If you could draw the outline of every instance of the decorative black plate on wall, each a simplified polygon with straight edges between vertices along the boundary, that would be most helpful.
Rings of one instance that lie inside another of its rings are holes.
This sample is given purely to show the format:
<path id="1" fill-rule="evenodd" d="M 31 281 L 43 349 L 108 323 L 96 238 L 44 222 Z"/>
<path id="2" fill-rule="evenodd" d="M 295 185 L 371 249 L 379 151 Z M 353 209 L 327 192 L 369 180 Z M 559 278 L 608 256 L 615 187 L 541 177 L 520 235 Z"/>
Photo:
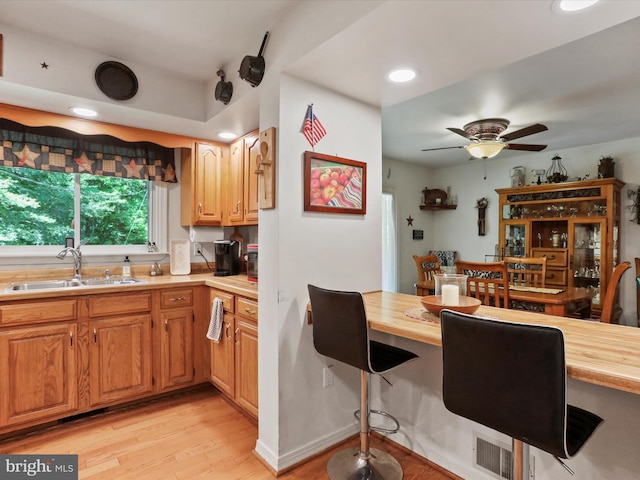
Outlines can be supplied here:
<path id="1" fill-rule="evenodd" d="M 95 74 L 95 80 L 100 90 L 107 96 L 112 99 L 121 101 L 130 99 L 137 93 L 138 87 L 138 82 L 136 77 L 132 70 L 124 64 L 113 61 L 102 62 L 96 69 Z"/>

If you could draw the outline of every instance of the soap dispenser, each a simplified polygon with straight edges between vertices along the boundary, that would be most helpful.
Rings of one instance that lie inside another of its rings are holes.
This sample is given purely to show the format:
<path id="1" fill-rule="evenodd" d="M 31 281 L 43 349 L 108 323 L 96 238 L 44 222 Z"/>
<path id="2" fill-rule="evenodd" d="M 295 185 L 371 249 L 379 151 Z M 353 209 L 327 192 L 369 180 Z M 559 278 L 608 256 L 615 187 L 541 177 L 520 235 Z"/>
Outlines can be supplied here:
<path id="1" fill-rule="evenodd" d="M 128 256 L 125 256 L 125 257 L 122 269 L 122 275 L 123 279 L 127 279 L 131 277 L 131 272 L 130 261 Z"/>

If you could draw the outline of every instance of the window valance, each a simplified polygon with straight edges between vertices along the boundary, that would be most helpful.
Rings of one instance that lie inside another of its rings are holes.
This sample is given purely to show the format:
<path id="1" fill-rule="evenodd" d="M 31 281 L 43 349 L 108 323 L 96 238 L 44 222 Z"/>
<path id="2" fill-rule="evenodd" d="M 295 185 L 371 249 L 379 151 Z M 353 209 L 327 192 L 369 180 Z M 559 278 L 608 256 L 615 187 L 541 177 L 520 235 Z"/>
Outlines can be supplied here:
<path id="1" fill-rule="evenodd" d="M 109 135 L 84 135 L 59 127 L 30 127 L 5 119 L 0 119 L 0 140 L 2 144 L 0 151 L 0 166 L 11 167 L 22 167 L 64 173 L 87 173 L 95 175 L 177 183 L 173 149 L 164 147 L 151 142 L 128 142 Z"/>

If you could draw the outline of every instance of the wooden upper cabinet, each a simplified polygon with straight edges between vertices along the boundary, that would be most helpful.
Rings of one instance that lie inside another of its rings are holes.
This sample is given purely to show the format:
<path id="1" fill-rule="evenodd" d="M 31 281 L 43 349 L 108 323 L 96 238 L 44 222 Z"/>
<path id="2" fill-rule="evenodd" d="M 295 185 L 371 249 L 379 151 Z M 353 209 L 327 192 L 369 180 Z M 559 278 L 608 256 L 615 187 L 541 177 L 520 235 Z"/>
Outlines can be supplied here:
<path id="1" fill-rule="evenodd" d="M 260 152 L 260 144 L 257 130 L 246 135 L 232 143 L 229 149 L 229 160 L 226 167 L 224 187 L 226 191 L 226 215 L 222 224 L 227 226 L 238 225 L 256 225 L 258 221 L 258 176 L 255 172 L 258 167 L 258 156 Z"/>
<path id="2" fill-rule="evenodd" d="M 244 203 L 245 209 L 244 218 L 245 224 L 258 224 L 259 199 L 258 197 L 259 191 L 258 185 L 260 176 L 255 173 L 259 165 L 260 143 L 260 138 L 257 131 L 245 139 L 244 156 L 245 167 L 244 184 Z"/>
<path id="3" fill-rule="evenodd" d="M 244 151 L 245 139 L 241 138 L 230 145 L 229 159 L 225 184 L 227 188 L 227 215 L 225 223 L 231 225 L 244 223 L 244 212 L 245 208 L 244 201 L 244 172 L 245 168 L 244 155 Z"/>
<path id="4" fill-rule="evenodd" d="M 188 150 L 183 150 L 181 165 L 181 226 L 196 225 L 218 226 L 222 224 L 223 218 L 223 198 L 222 194 L 223 174 L 223 149 L 220 145 L 196 142 L 193 156 Z"/>

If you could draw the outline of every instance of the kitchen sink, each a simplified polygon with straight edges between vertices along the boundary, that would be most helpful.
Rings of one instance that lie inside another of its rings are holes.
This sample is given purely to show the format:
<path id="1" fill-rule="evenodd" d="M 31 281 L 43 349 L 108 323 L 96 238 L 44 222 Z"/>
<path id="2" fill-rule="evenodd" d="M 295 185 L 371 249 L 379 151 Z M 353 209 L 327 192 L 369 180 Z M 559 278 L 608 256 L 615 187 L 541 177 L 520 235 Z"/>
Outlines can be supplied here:
<path id="1" fill-rule="evenodd" d="M 143 279 L 115 277 L 103 278 L 71 279 L 67 280 L 52 280 L 24 282 L 19 282 L 8 284 L 4 291 L 5 292 L 53 289 L 58 289 L 77 288 L 97 286 L 112 286 L 138 284 L 148 283 Z"/>

